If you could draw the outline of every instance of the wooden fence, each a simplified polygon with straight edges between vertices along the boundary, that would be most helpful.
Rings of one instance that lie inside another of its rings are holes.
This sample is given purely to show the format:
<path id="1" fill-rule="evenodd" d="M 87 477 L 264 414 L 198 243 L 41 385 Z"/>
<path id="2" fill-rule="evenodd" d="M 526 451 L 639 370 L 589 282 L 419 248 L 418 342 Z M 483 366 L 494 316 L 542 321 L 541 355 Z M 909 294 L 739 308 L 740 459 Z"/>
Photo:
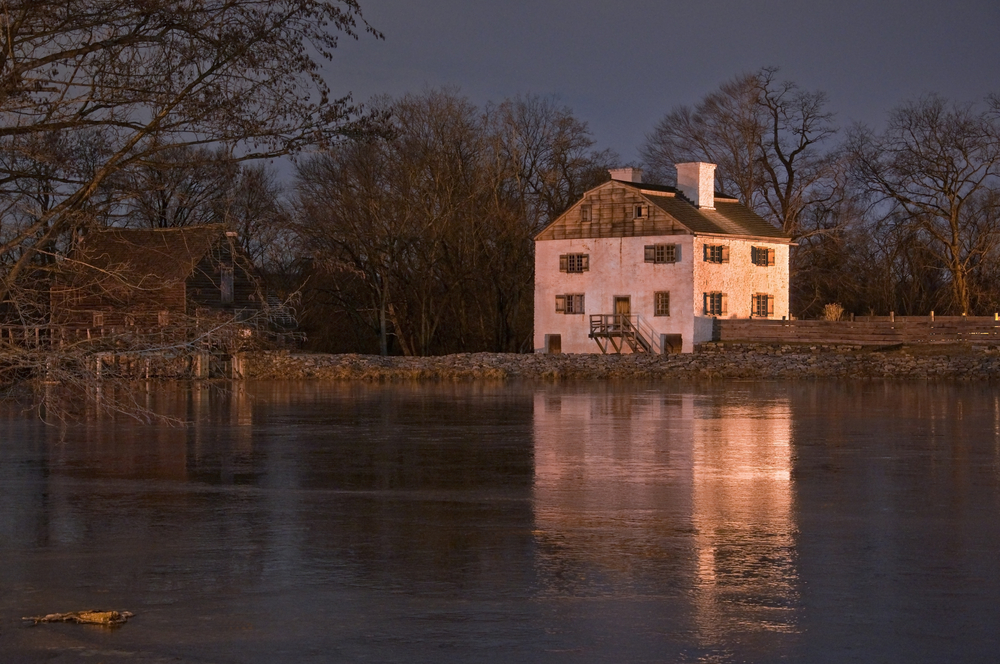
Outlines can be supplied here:
<path id="1" fill-rule="evenodd" d="M 140 328 L 135 326 L 123 327 L 108 327 L 85 329 L 70 328 L 59 326 L 39 325 L 41 326 L 0 326 L 0 344 L 18 347 L 59 347 L 84 341 L 105 342 L 115 345 L 126 345 L 139 342 L 146 343 L 183 342 L 195 339 L 203 331 L 193 328 L 173 327 Z M 225 338 L 234 334 L 231 330 L 223 330 L 224 335 L 216 333 L 215 338 Z M 211 345 L 212 337 L 209 333 L 207 343 Z M 202 339 L 200 343 L 205 346 L 206 340 Z"/>
<path id="2" fill-rule="evenodd" d="M 1000 344 L 1000 321 L 996 316 L 984 317 L 966 317 L 895 316 L 891 317 L 859 317 L 854 320 L 838 321 L 812 320 L 719 319 L 715 321 L 713 340 L 726 342 L 798 343 L 869 345 L 881 345 L 962 342 Z"/>

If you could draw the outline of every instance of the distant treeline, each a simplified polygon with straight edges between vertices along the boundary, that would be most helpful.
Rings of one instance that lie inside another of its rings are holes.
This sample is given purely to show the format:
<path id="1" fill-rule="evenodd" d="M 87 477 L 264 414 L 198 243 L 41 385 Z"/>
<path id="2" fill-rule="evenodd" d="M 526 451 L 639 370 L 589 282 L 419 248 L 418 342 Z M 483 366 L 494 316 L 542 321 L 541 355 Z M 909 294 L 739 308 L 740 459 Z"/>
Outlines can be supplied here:
<path id="1" fill-rule="evenodd" d="M 376 107 L 387 119 L 385 134 L 344 141 L 298 163 L 289 216 L 297 255 L 308 258 L 302 317 L 315 348 L 431 354 L 466 350 L 522 351 L 530 348 L 532 295 L 532 236 L 574 202 L 584 191 L 607 178 L 606 168 L 619 162 L 616 154 L 595 150 L 585 123 L 550 98 L 520 97 L 478 109 L 456 92 L 446 90 L 383 100 Z M 826 304 L 839 304 L 846 315 L 988 314 L 1000 309 L 1000 106 L 995 96 L 979 104 L 957 104 L 929 94 L 891 111 L 881 133 L 861 125 L 838 129 L 824 94 L 802 90 L 766 69 L 734 78 L 692 106 L 673 108 L 649 133 L 641 150 L 648 182 L 675 184 L 674 163 L 696 160 L 718 163 L 717 187 L 735 196 L 797 240 L 792 255 L 792 309 L 797 317 L 821 317 Z"/>

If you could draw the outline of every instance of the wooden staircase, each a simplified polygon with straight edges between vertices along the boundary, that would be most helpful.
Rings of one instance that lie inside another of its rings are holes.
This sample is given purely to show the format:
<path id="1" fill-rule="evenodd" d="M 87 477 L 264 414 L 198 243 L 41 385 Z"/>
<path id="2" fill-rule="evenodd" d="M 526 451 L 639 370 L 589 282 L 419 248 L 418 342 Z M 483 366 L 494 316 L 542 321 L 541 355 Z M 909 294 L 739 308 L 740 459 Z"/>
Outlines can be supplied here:
<path id="1" fill-rule="evenodd" d="M 626 347 L 633 353 L 648 353 L 652 351 L 653 345 L 642 333 L 639 328 L 637 316 L 622 314 L 592 314 L 590 318 L 590 338 L 594 339 L 604 355 L 610 351 L 620 355 Z"/>

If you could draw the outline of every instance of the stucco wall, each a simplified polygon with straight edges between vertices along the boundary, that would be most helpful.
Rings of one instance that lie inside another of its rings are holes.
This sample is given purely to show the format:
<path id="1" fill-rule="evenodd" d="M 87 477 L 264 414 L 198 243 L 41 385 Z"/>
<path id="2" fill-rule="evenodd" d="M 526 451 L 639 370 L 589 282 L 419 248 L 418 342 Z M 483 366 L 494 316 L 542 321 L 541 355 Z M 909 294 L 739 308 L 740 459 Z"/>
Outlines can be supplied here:
<path id="1" fill-rule="evenodd" d="M 751 313 L 751 300 L 753 295 L 759 293 L 768 294 L 774 296 L 774 320 L 788 316 L 789 298 L 788 290 L 789 276 L 789 248 L 788 244 L 770 243 L 760 241 L 705 237 L 695 237 L 694 242 L 695 259 L 694 266 L 694 299 L 695 315 L 703 316 L 703 296 L 704 292 L 721 291 L 727 295 L 728 304 L 726 318 L 749 318 Z M 709 263 L 703 260 L 704 245 L 729 245 L 729 262 L 721 264 Z M 774 266 L 763 267 L 754 265 L 751 260 L 751 249 L 755 246 L 775 249 Z M 695 342 L 708 341 L 711 337 L 696 334 Z"/>
<path id="2" fill-rule="evenodd" d="M 693 351 L 692 258 L 693 236 L 676 235 L 668 236 L 536 241 L 534 346 L 536 352 L 545 352 L 545 335 L 560 334 L 563 353 L 594 353 L 600 351 L 595 341 L 589 338 L 589 315 L 614 313 L 614 297 L 630 297 L 631 313 L 640 317 L 640 324 L 657 347 L 660 341 L 659 334 L 681 334 L 684 353 Z M 680 262 L 669 264 L 644 263 L 644 246 L 657 243 L 681 244 Z M 555 295 L 585 293 L 585 311 L 584 315 L 555 313 Z M 571 253 L 589 254 L 590 271 L 577 274 L 559 272 L 559 255 Z M 670 291 L 670 315 L 666 317 L 654 317 L 654 293 L 658 291 Z"/>

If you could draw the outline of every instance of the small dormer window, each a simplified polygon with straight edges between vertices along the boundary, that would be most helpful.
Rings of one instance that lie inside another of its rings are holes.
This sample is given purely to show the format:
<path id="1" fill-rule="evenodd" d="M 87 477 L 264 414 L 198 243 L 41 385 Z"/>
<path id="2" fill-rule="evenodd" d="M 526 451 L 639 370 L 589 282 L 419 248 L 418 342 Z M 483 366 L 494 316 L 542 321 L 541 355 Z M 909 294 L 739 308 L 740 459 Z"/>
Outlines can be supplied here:
<path id="1" fill-rule="evenodd" d="M 580 217 L 582 222 L 592 222 L 592 205 L 588 204 L 580 205 Z"/>
<path id="2" fill-rule="evenodd" d="M 234 300 L 234 271 L 232 267 L 221 267 L 220 287 L 221 293 L 221 304 L 231 304 Z"/>

